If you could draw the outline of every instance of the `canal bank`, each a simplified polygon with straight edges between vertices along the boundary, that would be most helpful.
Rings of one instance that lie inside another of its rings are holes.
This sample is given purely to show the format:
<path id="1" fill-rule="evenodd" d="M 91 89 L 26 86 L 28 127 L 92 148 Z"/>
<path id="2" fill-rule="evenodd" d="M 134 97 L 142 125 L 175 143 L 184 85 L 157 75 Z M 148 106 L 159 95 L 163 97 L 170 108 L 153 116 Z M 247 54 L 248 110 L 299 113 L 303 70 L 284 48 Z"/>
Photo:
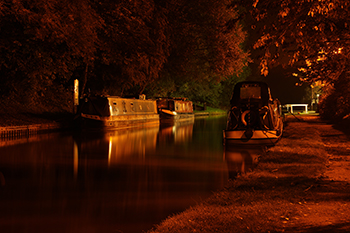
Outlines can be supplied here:
<path id="1" fill-rule="evenodd" d="M 251 172 L 238 176 L 235 180 L 231 180 L 225 189 L 214 193 L 212 197 L 176 215 L 170 217 L 155 227 L 150 233 L 177 232 L 346 232 L 350 230 L 350 191 L 350 144 L 349 135 L 320 120 L 318 116 L 304 116 L 300 118 L 288 118 L 283 137 L 274 147 L 268 148 L 265 154 L 260 157 L 258 166 Z"/>
<path id="2" fill-rule="evenodd" d="M 55 131 L 68 130 L 73 128 L 73 120 L 72 120 L 74 116 L 70 114 L 66 114 L 63 116 L 59 114 L 47 116 L 43 115 L 35 115 L 21 114 L 14 117 L 9 117 L 2 119 L 0 115 L 0 139 L 11 139 L 16 138 L 27 137 L 38 134 L 51 132 Z M 195 117 L 221 116 L 227 114 L 224 112 L 212 112 L 200 111 L 195 113 Z"/>

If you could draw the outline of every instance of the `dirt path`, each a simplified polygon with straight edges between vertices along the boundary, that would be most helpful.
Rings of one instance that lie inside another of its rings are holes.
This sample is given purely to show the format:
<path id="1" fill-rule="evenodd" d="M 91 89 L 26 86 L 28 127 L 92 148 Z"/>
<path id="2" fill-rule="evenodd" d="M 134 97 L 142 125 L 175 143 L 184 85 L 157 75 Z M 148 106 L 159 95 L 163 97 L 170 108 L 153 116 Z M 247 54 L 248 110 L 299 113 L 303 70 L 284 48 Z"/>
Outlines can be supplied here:
<path id="1" fill-rule="evenodd" d="M 285 231 L 296 232 L 349 232 L 350 230 L 350 175 L 350 140 L 349 135 L 344 134 L 342 131 L 335 129 L 332 125 L 322 122 L 317 118 L 305 118 L 303 122 L 290 122 L 291 127 L 286 134 L 293 132 L 301 136 L 298 141 L 304 141 L 311 145 L 319 144 L 320 148 L 319 153 L 325 154 L 325 168 L 320 170 L 319 175 L 314 182 L 310 183 L 310 186 L 303 191 L 307 194 L 303 203 L 299 203 L 302 207 L 298 209 L 299 215 L 295 220 L 285 226 Z M 310 152 L 305 151 L 301 151 L 302 154 L 310 154 Z M 311 138 L 305 135 L 312 132 Z"/>
<path id="2" fill-rule="evenodd" d="M 228 184 L 224 190 L 217 192 L 209 199 L 187 210 L 164 221 L 151 232 L 246 232 L 350 232 L 350 141 L 349 136 L 314 117 L 304 117 L 302 121 L 293 121 L 288 123 L 282 138 L 275 146 L 270 148 L 261 157 L 258 165 L 253 172 L 243 174 Z"/>
<path id="3" fill-rule="evenodd" d="M 328 160 L 329 158 L 327 169 L 324 175 L 330 179 L 334 181 L 343 181 L 350 182 L 350 144 L 349 135 L 346 135 L 342 132 L 333 128 L 332 126 L 328 125 L 322 128 L 321 133 L 323 145 L 328 155 Z"/>

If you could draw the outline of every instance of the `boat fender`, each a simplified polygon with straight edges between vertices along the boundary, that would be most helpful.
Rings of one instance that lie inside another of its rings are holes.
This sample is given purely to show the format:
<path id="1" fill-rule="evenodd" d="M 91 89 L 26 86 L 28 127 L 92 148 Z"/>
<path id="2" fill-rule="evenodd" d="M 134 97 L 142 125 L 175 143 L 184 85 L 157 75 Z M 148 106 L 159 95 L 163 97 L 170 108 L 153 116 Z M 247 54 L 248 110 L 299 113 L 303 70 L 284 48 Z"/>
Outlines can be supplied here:
<path id="1" fill-rule="evenodd" d="M 227 128 L 227 129 L 231 129 L 232 130 L 238 127 L 238 122 L 239 120 L 236 114 L 235 115 L 235 110 L 237 110 L 237 107 L 232 107 L 232 108 L 229 113 L 228 115 Z M 235 125 L 233 125 L 232 118 L 233 117 L 234 117 L 236 122 Z"/>
<path id="2" fill-rule="evenodd" d="M 264 122 L 268 112 L 269 112 L 269 107 L 267 106 L 265 106 L 259 109 L 260 121 L 261 125 L 267 130 L 270 128 L 264 123 L 266 122 Z"/>
<path id="3" fill-rule="evenodd" d="M 260 121 L 263 127 L 268 130 L 269 128 L 264 122 L 265 119 L 267 115 L 269 110 L 268 106 L 266 106 L 262 107 L 259 111 L 260 116 L 261 115 L 260 117 Z"/>
<path id="4" fill-rule="evenodd" d="M 245 117 L 250 111 L 251 110 L 247 110 L 243 112 L 241 116 L 241 120 L 244 125 L 247 126 L 247 121 L 246 123 Z"/>
<path id="5" fill-rule="evenodd" d="M 266 106 L 265 106 L 260 109 L 259 110 L 259 114 L 266 114 L 268 112 L 269 108 Z"/>

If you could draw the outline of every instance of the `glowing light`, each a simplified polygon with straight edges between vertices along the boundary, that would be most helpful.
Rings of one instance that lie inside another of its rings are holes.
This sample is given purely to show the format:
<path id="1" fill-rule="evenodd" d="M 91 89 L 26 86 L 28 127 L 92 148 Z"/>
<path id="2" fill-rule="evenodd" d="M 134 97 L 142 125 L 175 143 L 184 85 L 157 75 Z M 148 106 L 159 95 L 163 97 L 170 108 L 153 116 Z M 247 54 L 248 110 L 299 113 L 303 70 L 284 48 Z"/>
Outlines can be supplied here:
<path id="1" fill-rule="evenodd" d="M 318 56 L 317 61 L 322 61 L 326 60 L 325 56 Z"/>
<path id="2" fill-rule="evenodd" d="M 109 104 L 110 115 L 115 115 L 113 112 L 113 108 L 111 104 Z"/>
<path id="3" fill-rule="evenodd" d="M 333 52 L 336 54 L 341 54 L 342 53 L 342 49 L 344 48 L 338 48 L 338 50 Z"/>
<path id="4" fill-rule="evenodd" d="M 310 60 L 306 59 L 305 61 L 308 67 L 310 67 L 312 64 Z"/>
<path id="5" fill-rule="evenodd" d="M 73 167 L 74 172 L 74 176 L 75 180 L 77 178 L 78 170 L 79 159 L 78 158 L 78 147 L 76 142 L 74 140 L 73 153 L 73 163 L 74 169 Z"/>
<path id="6" fill-rule="evenodd" d="M 109 143 L 108 158 L 108 166 L 110 166 L 111 161 L 112 147 L 112 137 L 109 137 Z"/>

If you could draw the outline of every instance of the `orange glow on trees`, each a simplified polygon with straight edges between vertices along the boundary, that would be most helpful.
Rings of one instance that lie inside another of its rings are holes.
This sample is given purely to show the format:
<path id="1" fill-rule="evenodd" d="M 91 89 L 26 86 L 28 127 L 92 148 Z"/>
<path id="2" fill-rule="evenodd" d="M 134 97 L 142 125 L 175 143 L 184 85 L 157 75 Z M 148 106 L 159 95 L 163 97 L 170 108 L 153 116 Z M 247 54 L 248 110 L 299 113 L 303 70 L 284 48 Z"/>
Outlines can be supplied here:
<path id="1" fill-rule="evenodd" d="M 350 32 L 349 28 L 350 4 L 347 0 L 310 0 L 306 1 L 302 0 L 262 0 L 241 1 L 237 0 L 236 2 L 246 6 L 250 16 L 254 19 L 252 28 L 256 28 L 254 32 L 259 35 L 254 48 L 262 51 L 262 55 L 260 59 L 260 65 L 262 73 L 266 75 L 269 67 L 278 64 L 295 67 L 298 71 L 297 75 L 303 82 L 314 83 L 318 81 L 327 84 L 326 87 L 332 87 L 334 93 L 338 91 L 343 97 L 349 99 L 334 107 L 350 110 L 349 102 L 350 98 L 350 94 L 342 88 L 336 90 L 336 87 L 345 86 L 350 83 L 349 77 L 350 69 L 348 65 L 350 58 L 349 54 L 350 46 Z"/>
<path id="2" fill-rule="evenodd" d="M 340 76 L 339 70 L 343 70 L 343 65 L 347 59 L 344 53 L 348 50 L 350 33 L 348 31 L 350 8 L 350 4 L 344 0 L 312 0 L 308 1 L 298 0 L 288 0 L 274 1 L 252 1 L 251 13 L 255 20 L 255 24 L 260 35 L 254 46 L 255 49 L 259 48 L 263 50 L 264 54 L 261 60 L 261 69 L 266 73 L 267 66 L 277 63 L 294 66 L 303 72 L 298 76 L 304 76 L 305 80 L 312 82 L 319 80 L 330 82 Z M 287 63 L 281 62 L 287 59 L 290 61 Z"/>

